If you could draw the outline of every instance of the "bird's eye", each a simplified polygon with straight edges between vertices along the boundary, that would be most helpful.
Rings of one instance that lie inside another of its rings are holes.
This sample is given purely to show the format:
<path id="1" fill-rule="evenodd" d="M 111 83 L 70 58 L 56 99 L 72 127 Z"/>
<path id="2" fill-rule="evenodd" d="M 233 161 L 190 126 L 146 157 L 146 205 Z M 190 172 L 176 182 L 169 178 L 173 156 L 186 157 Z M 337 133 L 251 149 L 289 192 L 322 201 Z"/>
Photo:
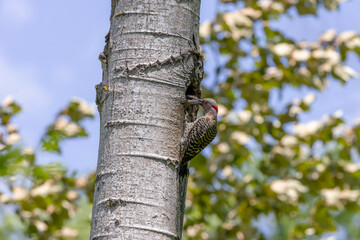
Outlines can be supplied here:
<path id="1" fill-rule="evenodd" d="M 216 110 L 216 113 L 218 113 L 218 107 L 214 105 L 211 106 Z"/>

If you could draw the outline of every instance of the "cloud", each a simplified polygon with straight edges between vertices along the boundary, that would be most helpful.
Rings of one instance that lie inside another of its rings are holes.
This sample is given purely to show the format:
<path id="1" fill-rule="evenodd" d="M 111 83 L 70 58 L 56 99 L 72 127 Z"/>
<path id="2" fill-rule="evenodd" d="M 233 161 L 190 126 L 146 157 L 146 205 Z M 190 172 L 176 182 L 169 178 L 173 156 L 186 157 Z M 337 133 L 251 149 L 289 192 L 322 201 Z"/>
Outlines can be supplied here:
<path id="1" fill-rule="evenodd" d="M 2 0 L 0 3 L 0 15 L 3 21 L 4 20 L 14 23 L 21 23 L 19 24 L 27 23 L 31 20 L 32 20 L 34 16 L 34 12 L 30 0 Z"/>

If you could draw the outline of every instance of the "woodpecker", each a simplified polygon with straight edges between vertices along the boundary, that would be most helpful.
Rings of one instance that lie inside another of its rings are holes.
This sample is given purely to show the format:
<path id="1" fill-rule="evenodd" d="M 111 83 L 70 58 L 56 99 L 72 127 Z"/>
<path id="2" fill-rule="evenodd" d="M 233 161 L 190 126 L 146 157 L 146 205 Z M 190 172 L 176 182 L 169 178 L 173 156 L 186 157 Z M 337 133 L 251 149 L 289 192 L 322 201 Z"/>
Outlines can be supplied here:
<path id="1" fill-rule="evenodd" d="M 190 95 L 188 100 L 185 106 L 193 105 L 197 104 L 201 105 L 205 112 L 205 115 L 199 118 L 192 124 L 186 139 L 185 144 L 181 153 L 181 161 L 180 172 L 184 172 L 185 168 L 187 171 L 187 163 L 200 152 L 209 144 L 211 143 L 216 136 L 217 132 L 217 120 L 218 106 L 215 100 L 209 98 L 201 99 Z"/>

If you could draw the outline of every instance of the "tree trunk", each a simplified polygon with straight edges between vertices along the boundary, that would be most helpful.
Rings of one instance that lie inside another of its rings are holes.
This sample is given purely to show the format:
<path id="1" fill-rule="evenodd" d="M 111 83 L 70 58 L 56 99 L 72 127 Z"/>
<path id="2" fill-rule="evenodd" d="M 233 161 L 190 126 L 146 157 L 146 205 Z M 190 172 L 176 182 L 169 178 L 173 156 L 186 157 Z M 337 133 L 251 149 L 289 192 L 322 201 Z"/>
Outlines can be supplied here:
<path id="1" fill-rule="evenodd" d="M 180 150 L 180 142 L 184 131 L 185 121 L 193 121 L 196 115 L 197 107 L 185 114 L 183 103 L 187 94 L 200 96 L 200 83 L 203 73 L 198 37 L 200 0 L 112 0 L 110 33 L 106 36 L 106 47 L 99 57 L 102 63 L 103 73 L 103 81 L 97 87 L 97 103 L 100 114 L 100 142 L 91 227 L 91 239 L 181 239 L 182 232 L 187 180 L 187 176 L 178 176 Z"/>

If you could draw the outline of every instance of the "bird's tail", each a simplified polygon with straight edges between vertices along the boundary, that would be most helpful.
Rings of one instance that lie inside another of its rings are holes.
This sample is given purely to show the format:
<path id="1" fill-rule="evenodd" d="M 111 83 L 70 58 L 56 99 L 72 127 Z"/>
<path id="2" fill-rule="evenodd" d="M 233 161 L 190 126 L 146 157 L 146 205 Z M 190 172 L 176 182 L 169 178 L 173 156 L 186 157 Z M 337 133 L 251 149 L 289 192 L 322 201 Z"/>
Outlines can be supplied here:
<path id="1" fill-rule="evenodd" d="M 189 175 L 188 165 L 186 162 L 185 164 L 181 164 L 179 168 L 179 176 L 182 177 L 188 175 Z"/>

